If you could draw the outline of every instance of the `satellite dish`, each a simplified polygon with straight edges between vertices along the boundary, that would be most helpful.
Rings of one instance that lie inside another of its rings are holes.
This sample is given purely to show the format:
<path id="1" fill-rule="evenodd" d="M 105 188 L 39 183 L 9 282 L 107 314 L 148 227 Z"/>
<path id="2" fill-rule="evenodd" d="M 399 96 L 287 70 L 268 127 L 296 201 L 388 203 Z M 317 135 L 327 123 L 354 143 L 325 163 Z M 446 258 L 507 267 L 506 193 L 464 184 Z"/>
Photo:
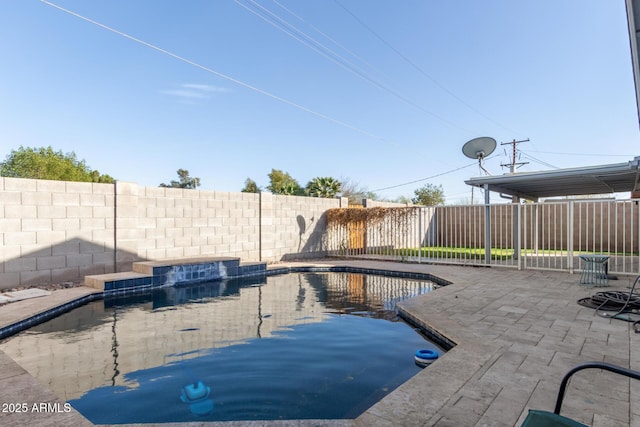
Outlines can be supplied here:
<path id="1" fill-rule="evenodd" d="M 464 144 L 462 151 L 464 155 L 470 158 L 480 160 L 489 155 L 494 151 L 497 145 L 496 140 L 490 137 L 480 137 L 471 140 Z"/>
<path id="2" fill-rule="evenodd" d="M 483 166 L 483 159 L 493 153 L 497 145 L 496 140 L 490 137 L 477 137 L 465 143 L 462 149 L 463 154 L 467 157 L 474 159 L 478 159 L 480 169 L 489 175 L 491 175 Z"/>

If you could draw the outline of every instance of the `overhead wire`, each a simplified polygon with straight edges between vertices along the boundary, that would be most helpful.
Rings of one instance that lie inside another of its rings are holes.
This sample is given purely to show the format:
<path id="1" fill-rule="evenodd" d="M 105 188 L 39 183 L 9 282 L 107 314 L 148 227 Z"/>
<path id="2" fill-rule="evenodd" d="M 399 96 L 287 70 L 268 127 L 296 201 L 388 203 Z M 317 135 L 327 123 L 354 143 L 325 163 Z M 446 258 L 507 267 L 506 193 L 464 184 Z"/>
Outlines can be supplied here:
<path id="1" fill-rule="evenodd" d="M 208 67 L 150 43 L 135 37 L 77 13 L 46 0 L 40 0 L 40 2 L 99 27 L 125 38 L 195 67 L 229 81 L 238 85 L 256 92 L 288 105 L 323 119 L 339 125 L 377 140 L 389 143 L 393 142 L 370 132 L 299 104 L 239 80 Z"/>
<path id="2" fill-rule="evenodd" d="M 526 158 L 544 166 L 551 167 L 549 168 L 556 169 L 560 169 L 559 167 L 542 160 L 529 154 L 525 151 L 520 150 L 519 153 L 520 153 Z"/>
<path id="3" fill-rule="evenodd" d="M 561 169 L 558 166 L 551 164 L 536 157 L 530 154 L 531 152 L 547 154 L 561 155 L 582 156 L 595 156 L 599 157 L 604 156 L 627 157 L 635 157 L 632 155 L 602 154 L 586 153 L 572 153 L 550 152 L 546 151 L 526 150 L 527 151 L 520 150 L 519 152 L 526 158 L 544 166 L 549 167 L 553 169 Z"/>
<path id="4" fill-rule="evenodd" d="M 375 86 L 383 90 L 404 102 L 437 119 L 450 126 L 466 132 L 474 132 L 462 126 L 461 126 L 422 106 L 372 77 L 356 65 L 336 52 L 276 14 L 255 1 L 256 0 L 244 0 L 253 5 L 282 24 L 281 26 L 268 17 L 239 0 L 232 0 L 238 5 L 286 34 L 327 59 Z"/>
<path id="5" fill-rule="evenodd" d="M 367 66 L 367 67 L 388 79 L 390 78 L 386 73 L 379 68 L 369 62 L 364 58 L 335 39 L 304 18 L 285 6 L 277 0 L 272 0 L 272 2 L 303 23 L 343 50 L 360 62 Z"/>
<path id="6" fill-rule="evenodd" d="M 345 6 L 338 0 L 334 0 L 335 3 L 351 16 L 364 28 L 411 66 L 421 74 L 428 79 L 446 93 L 471 110 L 497 126 L 512 133 L 517 133 L 517 132 L 507 127 L 494 119 L 483 113 L 465 101 L 430 75 L 421 67 L 401 52 L 363 21 L 353 12 Z"/>
<path id="7" fill-rule="evenodd" d="M 395 185 L 377 189 L 370 191 L 375 192 L 382 191 L 396 188 L 417 183 L 435 178 L 455 172 L 478 164 L 477 161 L 448 171 L 447 171 L 433 175 L 428 177 L 415 180 Z M 488 157 L 486 158 L 488 159 L 496 156 Z"/>
<path id="8" fill-rule="evenodd" d="M 446 92 L 471 109 L 495 124 L 507 130 L 512 131 L 479 111 L 454 94 L 428 74 L 384 39 L 361 20 L 352 12 L 336 0 L 334 1 L 368 30 L 411 65 Z M 276 0 L 271 1 L 296 18 L 309 26 L 332 42 L 363 62 L 370 66 L 372 66 L 362 58 L 311 24 L 303 18 Z M 253 0 L 246 0 L 256 5 L 289 27 L 301 33 L 308 39 L 335 55 L 342 60 L 358 68 L 354 64 L 316 40 L 281 18 Z M 475 164 L 475 163 L 446 172 L 429 177 L 371 191 L 382 191 L 412 184 L 430 179 L 469 167 Z M 238 4 L 291 36 L 300 41 L 307 46 L 309 45 L 259 14 L 239 2 L 239 0 L 233 0 Z M 361 77 L 380 87 L 379 82 L 373 80 L 368 77 L 356 72 Z M 326 57 L 327 55 L 312 47 L 312 49 Z M 341 62 L 337 62 L 332 58 L 328 58 L 344 67 L 346 66 Z M 347 67 L 352 72 L 356 71 Z M 381 87 L 388 91 L 387 87 Z M 429 114 L 434 114 L 428 111 Z"/>
<path id="9" fill-rule="evenodd" d="M 582 156 L 588 156 L 601 157 L 605 156 L 612 157 L 632 157 L 637 156 L 632 154 L 622 154 L 600 153 L 579 153 L 557 152 L 548 151 L 526 150 L 529 152 L 558 155 Z"/>
<path id="10" fill-rule="evenodd" d="M 334 38 L 324 32 L 307 20 L 290 9 L 285 6 L 277 0 L 273 0 L 271 1 L 281 8 L 294 17 L 302 22 L 334 44 L 370 68 L 375 70 L 380 73 L 383 74 L 379 69 L 370 63 L 365 59 L 356 53 L 351 50 L 343 44 L 338 41 Z"/>
<path id="11" fill-rule="evenodd" d="M 92 24 L 139 44 L 171 57 L 192 66 L 248 89 L 318 117 L 380 141 L 391 142 L 391 141 L 360 128 L 342 121 L 299 104 L 242 81 L 170 51 L 99 22 L 46 0 L 40 0 L 40 2 L 84 21 Z M 476 162 L 428 177 L 374 190 L 373 191 L 382 191 L 400 187 L 431 179 L 473 166 Z M 459 129 L 466 130 L 430 112 L 415 104 L 413 105 Z M 253 0 L 248 0 L 254 3 Z"/>
<path id="12" fill-rule="evenodd" d="M 471 188 L 463 192 L 461 192 L 450 194 L 449 193 L 445 194 L 445 199 L 447 203 L 452 204 L 452 202 L 461 201 L 465 203 L 462 204 L 471 204 L 466 202 L 470 202 L 469 197 L 470 199 L 470 192 L 472 193 L 474 191 L 475 187 L 471 186 Z"/>

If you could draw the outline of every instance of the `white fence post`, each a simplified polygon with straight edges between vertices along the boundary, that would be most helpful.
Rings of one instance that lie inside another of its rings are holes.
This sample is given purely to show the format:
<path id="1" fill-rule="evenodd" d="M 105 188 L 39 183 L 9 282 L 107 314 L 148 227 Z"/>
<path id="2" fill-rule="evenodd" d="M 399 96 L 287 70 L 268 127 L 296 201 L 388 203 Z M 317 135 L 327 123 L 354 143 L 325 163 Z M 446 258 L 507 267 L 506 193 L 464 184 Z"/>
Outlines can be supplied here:
<path id="1" fill-rule="evenodd" d="M 485 264 L 491 264 L 491 214 L 490 195 L 489 188 L 488 184 L 485 184 L 484 192 L 485 194 L 484 200 L 485 204 Z"/>
<path id="2" fill-rule="evenodd" d="M 522 231 L 521 223 L 522 205 L 519 203 L 515 206 L 514 213 L 517 219 L 513 222 L 516 222 L 515 231 L 516 242 L 514 242 L 514 256 L 516 256 L 517 264 L 517 269 L 520 270 L 522 269 L 522 260 L 523 256 L 520 255 L 522 244 L 522 240 L 521 229 Z"/>
<path id="3" fill-rule="evenodd" d="M 574 246 L 574 202 L 569 200 L 567 210 L 567 264 L 570 274 L 574 274 Z"/>
<path id="4" fill-rule="evenodd" d="M 421 263 L 422 246 L 423 238 L 423 223 L 422 219 L 423 215 L 423 209 L 421 208 L 417 208 L 418 216 L 418 263 Z"/>

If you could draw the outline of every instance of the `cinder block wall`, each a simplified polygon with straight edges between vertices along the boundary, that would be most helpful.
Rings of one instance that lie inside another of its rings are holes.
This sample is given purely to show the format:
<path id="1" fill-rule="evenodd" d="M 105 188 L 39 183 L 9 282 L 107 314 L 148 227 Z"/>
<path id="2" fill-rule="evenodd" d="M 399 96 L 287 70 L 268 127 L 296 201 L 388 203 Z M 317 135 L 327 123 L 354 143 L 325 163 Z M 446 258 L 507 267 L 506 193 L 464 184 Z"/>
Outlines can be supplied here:
<path id="1" fill-rule="evenodd" d="M 114 196 L 112 184 L 100 184 L 6 178 L 0 178 L 0 290 L 27 284 L 61 282 L 75 280 L 86 275 L 112 272 L 114 263 Z"/>
<path id="2" fill-rule="evenodd" d="M 325 240 L 326 236 L 326 223 L 325 212 L 329 209 L 348 206 L 348 199 L 327 199 L 267 194 L 262 194 L 262 224 L 261 243 L 262 261 L 269 261 L 284 260 L 292 258 L 306 258 L 326 254 L 327 248 Z M 309 199 L 313 200 L 313 203 L 308 203 Z"/>
<path id="3" fill-rule="evenodd" d="M 362 206 L 367 208 L 380 207 L 390 208 L 395 207 L 406 207 L 415 206 L 411 203 L 402 203 L 392 202 L 380 201 L 369 199 L 362 199 Z"/>
<path id="4" fill-rule="evenodd" d="M 272 262 L 291 258 L 322 256 L 326 253 L 324 212 L 328 209 L 347 206 L 347 199 L 324 199 L 266 194 L 234 193 L 139 186 L 135 183 L 98 184 L 9 178 L 0 178 L 0 289 L 36 284 L 81 280 L 86 275 L 130 270 L 133 261 L 202 256 L 234 256 L 246 261 Z"/>
<path id="5" fill-rule="evenodd" d="M 190 190 L 169 188 L 139 187 L 137 200 L 138 222 L 134 228 L 136 233 L 129 236 L 130 242 L 136 241 L 138 256 L 145 259 L 160 259 L 205 256 L 230 256 L 239 257 L 245 260 L 256 260 L 260 259 L 259 248 L 259 194 Z"/>

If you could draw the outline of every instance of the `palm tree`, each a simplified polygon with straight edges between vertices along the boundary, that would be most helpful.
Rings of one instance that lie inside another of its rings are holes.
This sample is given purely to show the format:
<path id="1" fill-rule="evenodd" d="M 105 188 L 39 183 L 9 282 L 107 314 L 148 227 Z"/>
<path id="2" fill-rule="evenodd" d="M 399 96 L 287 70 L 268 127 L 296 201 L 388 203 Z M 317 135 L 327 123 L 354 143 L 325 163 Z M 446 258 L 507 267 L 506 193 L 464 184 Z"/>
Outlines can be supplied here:
<path id="1" fill-rule="evenodd" d="M 306 193 L 310 196 L 314 197 L 333 198 L 337 196 L 341 189 L 342 184 L 339 181 L 332 177 L 317 177 L 310 180 L 305 189 Z"/>
<path id="2" fill-rule="evenodd" d="M 277 194 L 286 195 L 300 195 L 301 193 L 301 189 L 297 183 L 295 182 L 286 182 L 282 184 L 278 190 Z"/>

